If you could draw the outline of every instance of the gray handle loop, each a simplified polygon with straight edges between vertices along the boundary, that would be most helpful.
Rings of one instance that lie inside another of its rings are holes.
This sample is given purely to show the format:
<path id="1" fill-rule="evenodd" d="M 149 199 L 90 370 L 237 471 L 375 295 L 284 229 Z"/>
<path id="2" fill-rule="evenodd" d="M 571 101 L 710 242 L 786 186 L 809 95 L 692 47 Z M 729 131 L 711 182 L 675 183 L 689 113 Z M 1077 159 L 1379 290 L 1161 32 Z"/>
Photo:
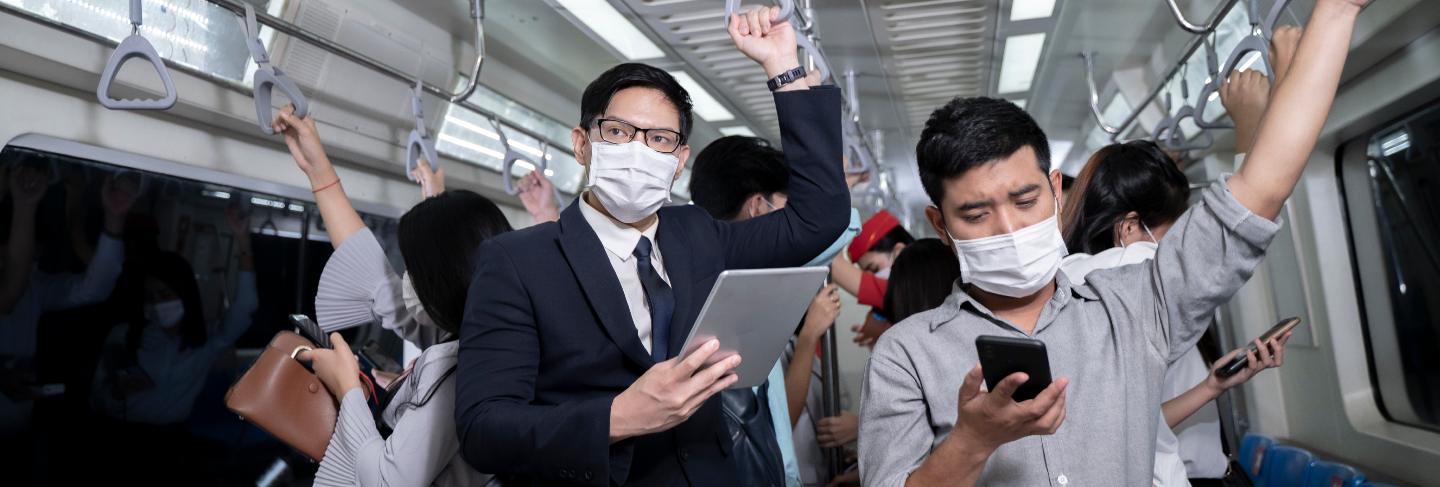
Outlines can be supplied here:
<path id="1" fill-rule="evenodd" d="M 141 0 L 130 0 L 130 18 L 132 26 L 132 34 L 121 41 L 111 54 L 103 71 L 96 93 L 98 102 L 104 107 L 114 110 L 165 110 L 173 107 L 178 98 L 172 79 L 161 58 L 149 41 L 139 34 L 140 28 L 143 23 L 142 4 Z M 110 89 L 116 75 L 123 64 L 133 58 L 140 58 L 149 62 L 155 70 L 165 89 L 164 95 L 158 99 L 118 99 L 110 96 Z"/>
<path id="2" fill-rule="evenodd" d="M 543 156 L 549 149 L 549 144 L 541 139 L 542 155 L 538 162 L 512 148 L 501 124 L 495 119 L 489 119 L 504 150 L 501 172 L 504 190 L 509 195 L 514 196 L 520 194 L 520 189 L 514 186 L 512 172 L 515 162 L 523 161 L 529 164 L 543 175 L 548 166 L 548 162 Z"/>
<path id="3" fill-rule="evenodd" d="M 423 81 L 417 77 L 413 95 L 411 99 L 412 113 L 414 120 L 414 127 L 408 137 L 406 155 L 406 177 L 412 181 L 418 182 L 413 173 L 418 166 L 418 160 L 423 157 L 433 171 L 438 169 L 438 157 L 433 140 L 430 136 L 425 124 L 422 95 L 423 95 Z"/>
<path id="4" fill-rule="evenodd" d="M 1183 107 L 1172 117 L 1167 136 L 1160 140 L 1162 145 L 1171 150 L 1182 151 L 1210 149 L 1214 143 L 1214 136 L 1208 131 L 1202 130 L 1200 134 L 1201 138 L 1198 142 L 1190 143 L 1183 139 L 1183 132 L 1180 128 L 1180 123 L 1187 118 L 1198 122 L 1197 114 L 1195 108 L 1187 105 Z"/>
<path id="5" fill-rule="evenodd" d="M 797 32 L 796 40 L 798 48 L 809 54 L 821 76 L 820 83 L 828 82 L 831 78 L 832 73 L 823 53 L 819 50 L 814 42 L 809 36 Z"/>
<path id="6" fill-rule="evenodd" d="M 843 138 L 844 150 L 851 153 L 851 165 L 845 168 L 846 173 L 852 175 L 862 174 L 874 170 L 875 166 L 872 155 L 863 142 L 863 137 L 857 124 L 852 121 L 844 121 L 843 126 Z"/>
<path id="7" fill-rule="evenodd" d="M 308 115 L 308 100 L 298 86 L 277 67 L 270 65 L 267 51 L 263 43 L 259 40 L 259 31 L 254 9 L 249 3 L 244 3 L 245 17 L 241 22 L 246 36 L 246 45 L 258 67 L 253 78 L 253 99 L 256 112 L 256 122 L 262 132 L 268 135 L 275 135 L 270 123 L 273 119 L 272 108 L 272 93 L 275 88 L 279 88 L 295 107 L 294 113 L 296 117 L 303 118 Z"/>
<path id="8" fill-rule="evenodd" d="M 1233 123 L 1220 119 L 1213 121 L 1206 121 L 1204 115 L 1214 93 L 1219 91 L 1226 79 L 1219 74 L 1217 54 L 1213 38 L 1208 38 L 1203 42 L 1206 50 L 1207 74 L 1211 79 L 1201 89 L 1195 103 L 1195 114 L 1194 121 L 1197 126 L 1206 129 L 1223 129 L 1234 128 Z"/>
<path id="9" fill-rule="evenodd" d="M 780 9 L 778 17 L 785 20 L 791 20 L 795 9 L 793 0 L 776 0 L 776 4 Z M 730 25 L 730 20 L 733 15 L 739 12 L 741 4 L 741 0 L 726 0 L 726 11 L 724 23 L 727 30 Z"/>
<path id="10" fill-rule="evenodd" d="M 1232 52 L 1215 78 L 1222 81 L 1228 79 L 1236 68 L 1240 59 L 1250 52 L 1258 52 L 1265 67 L 1267 76 L 1272 86 L 1276 83 L 1274 72 L 1269 54 L 1270 40 L 1273 39 L 1274 29 L 1284 9 L 1291 0 L 1276 0 L 1263 21 L 1258 21 L 1258 1 L 1250 0 L 1250 13 L 1253 27 L 1251 35 L 1244 37 Z"/>

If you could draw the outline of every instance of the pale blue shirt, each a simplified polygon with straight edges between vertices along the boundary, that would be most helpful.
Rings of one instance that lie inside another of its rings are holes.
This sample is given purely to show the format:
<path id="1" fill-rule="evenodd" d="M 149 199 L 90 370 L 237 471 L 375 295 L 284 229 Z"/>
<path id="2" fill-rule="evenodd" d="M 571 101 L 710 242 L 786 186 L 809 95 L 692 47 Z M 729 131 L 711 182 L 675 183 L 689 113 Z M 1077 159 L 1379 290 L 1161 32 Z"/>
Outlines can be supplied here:
<path id="1" fill-rule="evenodd" d="M 787 487 L 797 487 L 801 486 L 801 480 L 789 418 L 788 403 L 785 386 L 784 367 L 783 357 L 772 368 L 767 378 L 767 400 L 776 435 L 777 444 L 782 454 Z M 753 389 L 758 393 L 758 385 Z"/>

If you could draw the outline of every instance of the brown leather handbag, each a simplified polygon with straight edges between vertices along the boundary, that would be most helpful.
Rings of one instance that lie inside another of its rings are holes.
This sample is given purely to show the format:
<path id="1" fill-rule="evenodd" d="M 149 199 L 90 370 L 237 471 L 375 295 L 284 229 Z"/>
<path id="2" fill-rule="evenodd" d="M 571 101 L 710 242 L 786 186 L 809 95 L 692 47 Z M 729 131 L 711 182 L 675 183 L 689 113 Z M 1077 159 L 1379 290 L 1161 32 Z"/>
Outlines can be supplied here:
<path id="1" fill-rule="evenodd" d="M 226 407 L 315 461 L 321 460 L 333 435 L 338 413 L 338 404 L 317 376 L 293 357 L 300 351 L 314 348 L 312 342 L 290 331 L 282 331 L 276 335 L 254 364 L 226 394 Z"/>

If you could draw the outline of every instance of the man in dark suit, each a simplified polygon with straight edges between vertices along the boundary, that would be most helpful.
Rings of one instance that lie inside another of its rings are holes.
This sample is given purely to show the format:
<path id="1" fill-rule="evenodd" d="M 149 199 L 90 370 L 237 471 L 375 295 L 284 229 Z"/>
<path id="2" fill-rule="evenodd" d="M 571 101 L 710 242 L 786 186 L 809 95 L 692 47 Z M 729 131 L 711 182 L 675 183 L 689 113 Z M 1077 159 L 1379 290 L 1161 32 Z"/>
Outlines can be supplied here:
<path id="1" fill-rule="evenodd" d="M 785 155 L 791 170 L 790 199 L 786 209 L 740 223 L 718 222 L 700 208 L 687 205 L 662 208 L 689 155 L 690 104 L 684 91 L 666 72 L 640 64 L 618 65 L 590 84 L 581 100 L 581 123 L 572 133 L 576 159 L 587 168 L 587 191 L 555 221 L 491 239 L 480 248 L 461 333 L 456 418 L 462 453 L 475 468 L 507 479 L 507 484 L 662 485 L 735 485 L 732 465 L 726 458 L 730 446 L 714 395 L 734 383 L 739 356 L 702 366 L 715 349 L 713 341 L 688 357 L 677 356 L 718 274 L 725 269 L 800 266 L 827 247 L 846 228 L 849 198 L 841 170 L 840 97 L 833 87 L 811 87 L 796 57 L 795 33 L 787 23 L 774 21 L 775 9 L 767 8 L 731 20 L 730 34 L 742 52 L 760 64 L 772 80 Z"/>

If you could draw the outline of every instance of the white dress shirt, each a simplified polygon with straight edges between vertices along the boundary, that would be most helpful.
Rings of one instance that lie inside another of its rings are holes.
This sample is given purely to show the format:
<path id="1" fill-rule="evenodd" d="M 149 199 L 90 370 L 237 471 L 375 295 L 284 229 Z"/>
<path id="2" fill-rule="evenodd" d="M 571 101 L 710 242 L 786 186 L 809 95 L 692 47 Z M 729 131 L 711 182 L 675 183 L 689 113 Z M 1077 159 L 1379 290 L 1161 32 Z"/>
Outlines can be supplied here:
<path id="1" fill-rule="evenodd" d="M 642 236 L 650 239 L 652 245 L 651 264 L 665 282 L 671 284 L 663 264 L 659 243 L 655 240 L 659 223 L 659 218 L 643 232 L 606 216 L 586 202 L 583 197 L 580 206 L 582 214 L 605 248 L 607 255 L 625 296 L 640 341 L 648 353 L 651 349 L 652 339 L 652 324 L 649 307 L 633 253 Z"/>

